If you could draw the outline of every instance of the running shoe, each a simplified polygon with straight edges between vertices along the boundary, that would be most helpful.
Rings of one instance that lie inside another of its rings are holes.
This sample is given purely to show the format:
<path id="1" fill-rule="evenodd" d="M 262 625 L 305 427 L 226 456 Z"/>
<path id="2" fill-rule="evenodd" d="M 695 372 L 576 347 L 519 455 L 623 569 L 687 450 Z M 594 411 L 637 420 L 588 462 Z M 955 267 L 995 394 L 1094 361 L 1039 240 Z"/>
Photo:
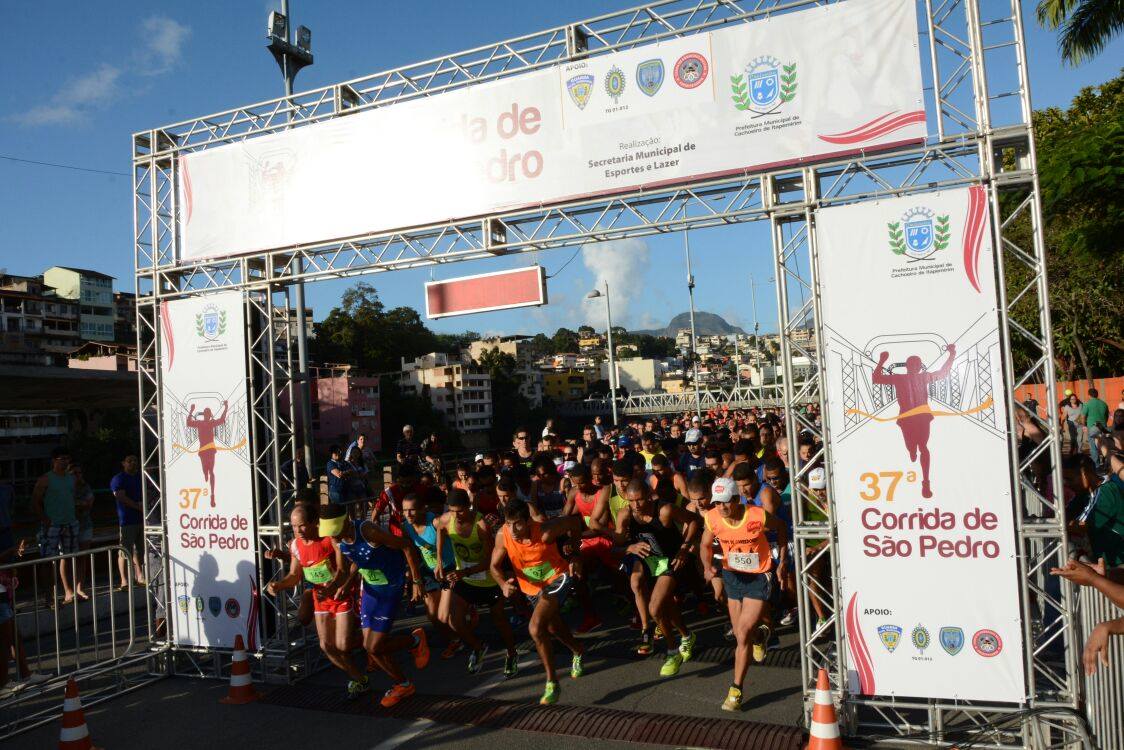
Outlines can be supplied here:
<path id="1" fill-rule="evenodd" d="M 727 696 L 721 707 L 724 711 L 739 711 L 741 707 L 742 697 L 742 692 L 740 688 L 730 686 Z"/>
<path id="2" fill-rule="evenodd" d="M 349 680 L 347 687 L 347 695 L 349 700 L 353 700 L 370 690 L 370 685 L 369 680 L 365 674 L 361 680 Z"/>
<path id="3" fill-rule="evenodd" d="M 389 708 L 395 706 L 402 700 L 415 694 L 416 689 L 412 682 L 407 682 L 394 685 L 385 693 L 379 703 L 384 707 Z"/>
<path id="4" fill-rule="evenodd" d="M 668 655 L 660 670 L 660 675 L 664 677 L 674 676 L 678 673 L 683 662 L 683 658 L 681 654 L 677 652 L 673 652 Z"/>
<path id="5" fill-rule="evenodd" d="M 409 650 L 413 656 L 415 667 L 418 669 L 423 669 L 429 664 L 430 654 L 425 631 L 421 628 L 415 628 L 412 632 L 417 644 Z"/>
<path id="6" fill-rule="evenodd" d="M 547 682 L 545 688 L 544 692 L 540 700 L 540 705 L 551 705 L 557 703 L 560 691 L 559 686 L 557 682 Z"/>
<path id="7" fill-rule="evenodd" d="M 450 659 L 463 648 L 463 643 L 458 639 L 452 639 L 441 653 L 441 659 Z"/>
<path id="8" fill-rule="evenodd" d="M 788 626 L 795 622 L 797 615 L 797 609 L 788 609 L 778 623 L 782 626 Z"/>
<path id="9" fill-rule="evenodd" d="M 477 674 L 480 670 L 485 656 L 488 652 L 489 648 L 487 643 L 483 643 L 481 649 L 472 651 L 469 656 L 468 663 L 468 672 L 471 674 Z"/>
<path id="10" fill-rule="evenodd" d="M 724 632 L 724 639 L 731 641 L 736 639 L 734 632 L 733 624 L 729 624 L 726 628 Z"/>
<path id="11" fill-rule="evenodd" d="M 771 629 L 766 625 L 763 624 L 757 627 L 757 636 L 754 640 L 752 650 L 753 660 L 758 663 L 762 663 L 765 659 L 766 655 L 766 646 L 771 636 Z"/>
<path id="12" fill-rule="evenodd" d="M 648 656 L 652 654 L 653 648 L 652 637 L 650 633 L 645 632 L 642 636 L 640 644 L 637 646 L 636 653 L 641 656 Z"/>
<path id="13" fill-rule="evenodd" d="M 690 633 L 681 639 L 681 640 L 678 650 L 683 662 L 689 662 L 693 655 L 693 649 L 696 642 L 696 636 L 694 633 Z"/>
<path id="14" fill-rule="evenodd" d="M 517 675 L 519 670 L 518 659 L 518 655 L 513 653 L 514 654 L 508 654 L 505 658 L 503 672 L 505 678 L 509 679 Z"/>
<path id="15" fill-rule="evenodd" d="M 582 661 L 584 655 L 580 654 L 574 654 L 572 658 L 571 668 L 570 672 L 572 679 L 577 679 L 584 675 L 584 669 Z"/>
<path id="16" fill-rule="evenodd" d="M 580 634 L 585 634 L 596 629 L 602 625 L 602 619 L 591 613 L 585 615 L 575 631 Z"/>

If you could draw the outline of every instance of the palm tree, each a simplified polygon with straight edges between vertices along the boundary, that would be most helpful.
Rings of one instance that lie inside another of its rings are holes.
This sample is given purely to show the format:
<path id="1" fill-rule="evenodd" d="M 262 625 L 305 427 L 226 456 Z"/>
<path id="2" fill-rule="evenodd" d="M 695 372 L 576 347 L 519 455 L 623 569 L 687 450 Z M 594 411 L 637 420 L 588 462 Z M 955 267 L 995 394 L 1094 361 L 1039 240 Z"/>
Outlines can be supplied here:
<path id="1" fill-rule="evenodd" d="M 1039 0 L 1037 11 L 1038 22 L 1049 30 L 1061 29 L 1059 45 L 1063 60 L 1072 65 L 1078 65 L 1099 54 L 1114 35 L 1124 29 L 1124 0 Z"/>

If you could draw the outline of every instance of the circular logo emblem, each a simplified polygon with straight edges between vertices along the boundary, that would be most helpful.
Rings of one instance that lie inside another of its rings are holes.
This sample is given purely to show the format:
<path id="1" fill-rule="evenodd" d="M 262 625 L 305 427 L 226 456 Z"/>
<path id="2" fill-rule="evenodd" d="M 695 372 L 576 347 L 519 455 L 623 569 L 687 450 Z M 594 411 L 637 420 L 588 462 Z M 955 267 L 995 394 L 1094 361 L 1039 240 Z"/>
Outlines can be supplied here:
<path id="1" fill-rule="evenodd" d="M 233 597 L 227 600 L 225 604 L 225 610 L 228 616 L 232 618 L 237 618 L 240 613 L 240 603 Z"/>
<path id="2" fill-rule="evenodd" d="M 993 657 L 1000 653 L 1002 649 L 1002 641 L 998 633 L 993 630 L 987 629 L 982 629 L 973 634 L 972 643 L 974 649 L 980 656 L 987 657 Z"/>
<path id="3" fill-rule="evenodd" d="M 613 100 L 615 104 L 626 89 L 626 80 L 623 72 L 619 67 L 613 66 L 606 75 L 605 80 L 605 88 L 607 93 Z"/>
<path id="4" fill-rule="evenodd" d="M 931 642 L 930 635 L 927 629 L 919 624 L 912 631 L 911 636 L 911 640 L 914 646 L 919 650 L 923 651 L 928 648 Z"/>
<path id="5" fill-rule="evenodd" d="M 706 80 L 708 73 L 708 64 L 705 58 L 700 53 L 690 52 L 679 58 L 674 67 L 674 79 L 681 88 L 691 89 L 696 88 Z"/>

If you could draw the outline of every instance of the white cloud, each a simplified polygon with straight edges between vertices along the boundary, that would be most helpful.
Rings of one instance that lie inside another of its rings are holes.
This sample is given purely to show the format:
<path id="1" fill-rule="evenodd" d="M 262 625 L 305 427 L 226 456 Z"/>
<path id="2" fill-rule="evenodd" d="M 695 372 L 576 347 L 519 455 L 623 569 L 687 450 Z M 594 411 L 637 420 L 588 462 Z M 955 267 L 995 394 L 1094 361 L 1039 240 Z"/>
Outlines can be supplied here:
<path id="1" fill-rule="evenodd" d="M 168 17 L 152 16 L 142 22 L 141 29 L 144 39 L 144 58 L 142 62 L 152 66 L 152 69 L 139 71 L 146 74 L 158 74 L 168 71 L 181 57 L 184 46 L 191 33 L 191 28 Z"/>
<path id="2" fill-rule="evenodd" d="M 90 110 L 105 106 L 114 100 L 121 91 L 119 83 L 122 73 L 121 69 L 108 64 L 103 64 L 94 70 L 84 75 L 68 80 L 51 99 L 48 103 L 33 108 L 12 118 L 26 125 L 56 125 L 73 124 L 83 120 Z"/>
<path id="3" fill-rule="evenodd" d="M 153 16 L 143 21 L 140 28 L 141 40 L 137 52 L 128 66 L 102 62 L 88 73 L 65 81 L 47 101 L 20 114 L 12 115 L 6 118 L 27 126 L 60 125 L 75 125 L 86 121 L 92 112 L 110 106 L 135 85 L 137 77 L 166 73 L 180 60 L 184 46 L 191 33 L 191 28 L 167 17 Z"/>
<path id="4" fill-rule="evenodd" d="M 609 299 L 611 307 L 614 326 L 629 326 L 632 322 L 634 304 L 645 292 L 645 280 L 650 252 L 646 240 L 631 238 L 597 243 L 589 243 L 582 246 L 582 257 L 584 265 L 594 275 L 595 288 L 603 289 L 606 281 L 609 285 Z M 606 320 L 604 303 L 591 301 L 586 308 L 584 318 L 590 320 L 593 327 L 604 328 Z"/>

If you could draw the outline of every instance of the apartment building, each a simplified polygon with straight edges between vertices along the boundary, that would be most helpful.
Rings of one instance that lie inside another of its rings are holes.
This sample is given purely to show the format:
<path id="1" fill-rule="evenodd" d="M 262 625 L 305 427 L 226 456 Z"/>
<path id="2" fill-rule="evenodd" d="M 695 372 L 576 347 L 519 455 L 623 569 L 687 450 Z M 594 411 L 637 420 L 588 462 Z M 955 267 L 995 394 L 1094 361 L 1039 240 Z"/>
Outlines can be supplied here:
<path id="1" fill-rule="evenodd" d="M 435 411 L 442 416 L 448 426 L 462 433 L 486 431 L 491 428 L 493 412 L 491 378 L 487 371 L 444 353 L 429 353 L 410 362 L 403 358 L 399 375 L 401 389 L 404 393 L 428 397 Z"/>
<path id="2" fill-rule="evenodd" d="M 59 266 L 54 266 L 44 271 L 43 280 L 46 285 L 52 287 L 59 298 L 76 302 L 79 306 L 79 337 L 86 340 L 112 342 L 115 336 L 115 307 L 113 287 L 114 277 L 93 270 Z"/>

